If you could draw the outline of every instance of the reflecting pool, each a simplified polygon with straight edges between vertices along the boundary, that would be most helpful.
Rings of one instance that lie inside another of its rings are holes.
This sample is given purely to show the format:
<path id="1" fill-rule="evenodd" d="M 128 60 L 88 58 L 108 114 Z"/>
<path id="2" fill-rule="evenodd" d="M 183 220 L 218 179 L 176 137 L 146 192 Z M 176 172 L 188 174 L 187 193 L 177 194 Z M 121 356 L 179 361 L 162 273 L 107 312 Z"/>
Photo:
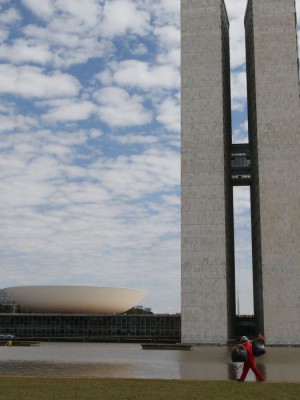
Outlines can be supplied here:
<path id="1" fill-rule="evenodd" d="M 140 344 L 110 343 L 57 343 L 41 342 L 40 346 L 28 347 L 0 347 L 0 376 L 61 376 L 84 377 L 99 377 L 161 379 L 188 379 L 211 380 L 229 380 L 240 376 L 242 363 L 232 363 L 230 359 L 230 349 L 226 346 L 194 346 L 191 351 L 169 350 L 143 350 Z M 300 348 L 289 347 L 285 348 L 267 348 L 267 354 L 257 359 L 257 366 L 268 381 L 300 381 Z M 247 380 L 256 380 L 251 370 L 248 375 Z"/>

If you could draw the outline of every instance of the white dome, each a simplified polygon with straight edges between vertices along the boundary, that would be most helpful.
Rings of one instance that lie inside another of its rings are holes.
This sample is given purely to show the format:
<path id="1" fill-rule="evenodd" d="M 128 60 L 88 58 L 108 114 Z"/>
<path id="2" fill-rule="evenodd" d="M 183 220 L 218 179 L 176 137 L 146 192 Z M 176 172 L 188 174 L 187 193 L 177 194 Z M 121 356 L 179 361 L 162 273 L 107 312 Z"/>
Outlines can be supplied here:
<path id="1" fill-rule="evenodd" d="M 139 289 L 104 287 L 90 286 L 21 286 L 19 287 L 10 287 L 2 289 L 7 293 L 19 304 L 27 310 L 36 313 L 94 313 L 109 314 L 125 312 L 140 302 L 140 300 L 150 293 L 147 290 Z"/>

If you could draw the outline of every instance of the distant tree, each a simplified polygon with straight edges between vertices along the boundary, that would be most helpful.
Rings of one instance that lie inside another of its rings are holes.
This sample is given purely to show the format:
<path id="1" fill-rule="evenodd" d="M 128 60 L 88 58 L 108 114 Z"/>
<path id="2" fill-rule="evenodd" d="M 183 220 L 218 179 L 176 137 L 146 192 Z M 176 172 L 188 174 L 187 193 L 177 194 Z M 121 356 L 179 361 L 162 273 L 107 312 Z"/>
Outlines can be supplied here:
<path id="1" fill-rule="evenodd" d="M 122 313 L 127 315 L 136 314 L 151 314 L 149 315 L 153 314 L 153 312 L 144 310 L 145 309 L 139 309 L 132 307 L 134 308 L 132 308 L 124 313 Z"/>
<path id="2" fill-rule="evenodd" d="M 0 313 L 27 313 L 28 311 L 24 309 L 21 305 L 10 304 L 6 304 L 0 303 Z"/>

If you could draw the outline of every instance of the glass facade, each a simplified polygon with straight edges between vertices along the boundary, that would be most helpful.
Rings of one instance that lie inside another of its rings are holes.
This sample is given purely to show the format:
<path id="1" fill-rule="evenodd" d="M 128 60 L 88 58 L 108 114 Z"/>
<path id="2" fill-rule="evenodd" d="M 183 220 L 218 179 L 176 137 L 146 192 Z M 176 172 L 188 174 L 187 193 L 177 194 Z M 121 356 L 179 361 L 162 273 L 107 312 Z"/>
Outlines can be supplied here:
<path id="1" fill-rule="evenodd" d="M 246 185 L 251 186 L 251 163 L 250 148 L 249 144 L 231 144 L 231 177 L 233 186 Z"/>
<path id="2" fill-rule="evenodd" d="M 146 340 L 157 341 L 161 340 L 179 342 L 181 337 L 180 323 L 181 319 L 180 315 L 81 315 L 77 314 L 73 315 L 59 314 L 0 314 L 0 321 L 1 333 L 9 333 L 14 335 L 18 338 L 31 339 L 48 339 L 57 340 L 62 339 L 77 340 L 94 340 L 139 341 Z"/>

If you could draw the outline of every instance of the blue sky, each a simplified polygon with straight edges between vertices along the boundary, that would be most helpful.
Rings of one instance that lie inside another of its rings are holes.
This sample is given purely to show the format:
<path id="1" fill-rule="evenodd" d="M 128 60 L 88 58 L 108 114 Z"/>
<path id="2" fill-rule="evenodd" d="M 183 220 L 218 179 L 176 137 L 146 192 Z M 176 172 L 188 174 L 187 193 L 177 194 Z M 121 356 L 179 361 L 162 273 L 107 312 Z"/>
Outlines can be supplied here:
<path id="1" fill-rule="evenodd" d="M 0 0 L 0 180 L 1 188 L 0 211 L 0 264 L 2 272 L 2 287 L 32 284 L 74 284 L 147 288 L 152 293 L 141 303 L 157 312 L 180 312 L 180 47 L 179 0 Z M 234 141 L 245 141 L 247 136 L 246 97 L 243 20 L 246 0 L 226 0 L 231 26 L 232 100 Z M 241 216 L 238 228 L 240 272 L 249 273 L 249 229 L 245 229 L 248 223 L 249 207 L 248 191 L 241 189 L 236 195 L 236 213 Z M 246 313 L 249 307 L 246 298 L 243 306 Z M 252 288 L 241 288 L 245 294 Z"/>

